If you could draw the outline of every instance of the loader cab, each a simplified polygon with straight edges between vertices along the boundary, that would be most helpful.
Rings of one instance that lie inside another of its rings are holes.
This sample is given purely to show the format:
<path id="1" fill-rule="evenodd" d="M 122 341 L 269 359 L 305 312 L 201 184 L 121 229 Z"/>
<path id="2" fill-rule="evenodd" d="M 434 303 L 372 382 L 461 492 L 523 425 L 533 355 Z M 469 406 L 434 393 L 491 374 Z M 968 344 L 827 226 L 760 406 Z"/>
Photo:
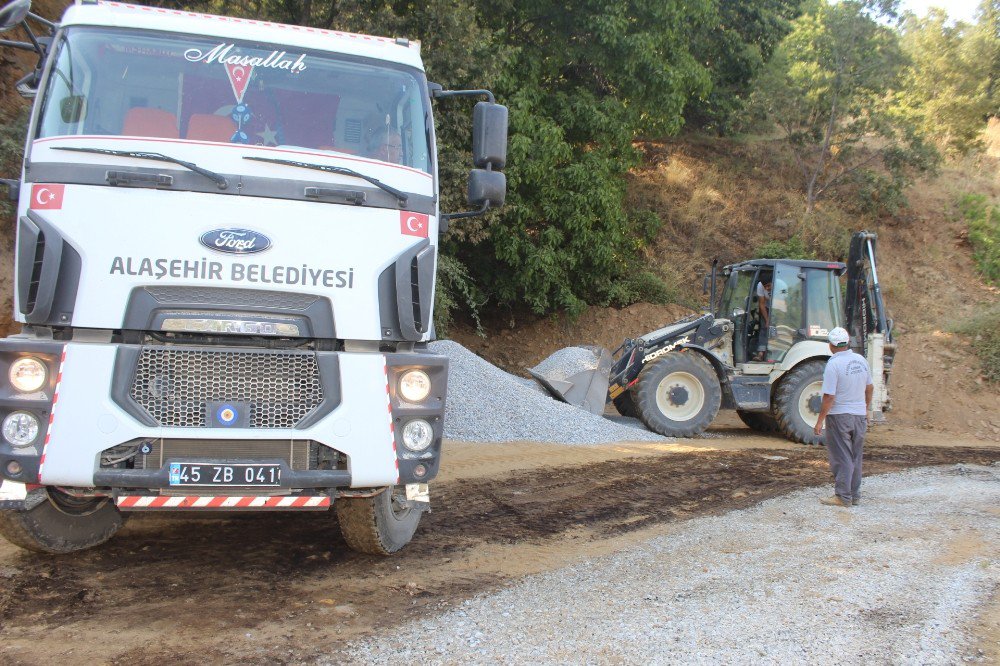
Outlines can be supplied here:
<path id="1" fill-rule="evenodd" d="M 733 354 L 734 363 L 738 368 L 752 364 L 780 364 L 794 344 L 810 339 L 824 341 L 832 328 L 843 325 L 839 277 L 847 270 L 844 264 L 831 262 L 758 259 L 725 267 L 723 274 L 725 282 L 718 305 L 717 315 L 734 323 Z"/>

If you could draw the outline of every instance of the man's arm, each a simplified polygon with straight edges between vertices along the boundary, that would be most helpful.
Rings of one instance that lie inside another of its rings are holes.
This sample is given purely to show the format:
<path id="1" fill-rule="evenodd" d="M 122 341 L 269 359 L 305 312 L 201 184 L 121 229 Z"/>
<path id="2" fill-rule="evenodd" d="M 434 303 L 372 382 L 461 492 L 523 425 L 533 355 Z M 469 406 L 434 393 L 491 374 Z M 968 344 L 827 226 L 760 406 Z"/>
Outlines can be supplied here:
<path id="1" fill-rule="evenodd" d="M 763 325 L 766 329 L 769 325 L 769 310 L 768 303 L 769 299 L 765 296 L 760 296 L 758 300 L 759 305 L 759 309 L 763 323 Z"/>
<path id="2" fill-rule="evenodd" d="M 821 410 L 817 420 L 817 422 L 813 432 L 817 435 L 822 435 L 826 418 L 833 407 L 835 395 L 824 393 L 822 400 Z M 866 395 L 870 401 L 871 390 L 873 387 L 869 386 Z"/>
<path id="3" fill-rule="evenodd" d="M 866 414 L 870 414 L 874 388 L 873 384 L 867 384 L 865 391 Z"/>

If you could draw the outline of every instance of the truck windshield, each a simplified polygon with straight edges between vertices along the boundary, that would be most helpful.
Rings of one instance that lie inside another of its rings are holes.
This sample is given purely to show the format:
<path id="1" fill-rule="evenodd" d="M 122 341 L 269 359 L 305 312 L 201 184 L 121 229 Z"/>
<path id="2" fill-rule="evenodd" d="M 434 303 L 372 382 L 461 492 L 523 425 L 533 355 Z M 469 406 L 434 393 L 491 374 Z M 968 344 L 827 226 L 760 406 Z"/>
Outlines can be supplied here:
<path id="1" fill-rule="evenodd" d="M 65 30 L 50 77 L 37 137 L 91 135 L 155 137 L 161 139 L 283 147 L 354 155 L 431 172 L 426 126 L 425 77 L 418 70 L 400 65 L 321 52 L 219 38 L 106 28 L 72 27 Z"/>

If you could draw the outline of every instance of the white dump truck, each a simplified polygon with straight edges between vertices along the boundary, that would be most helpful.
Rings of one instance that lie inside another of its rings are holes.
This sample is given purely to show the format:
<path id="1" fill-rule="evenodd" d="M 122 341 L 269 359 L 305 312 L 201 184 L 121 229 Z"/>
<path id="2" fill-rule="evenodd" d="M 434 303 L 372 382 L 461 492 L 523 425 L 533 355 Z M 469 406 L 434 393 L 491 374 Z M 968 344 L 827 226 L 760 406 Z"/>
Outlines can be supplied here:
<path id="1" fill-rule="evenodd" d="M 28 0 L 17 0 L 0 10 L 0 28 L 28 39 L 0 44 L 37 52 L 39 65 L 16 84 L 20 93 L 34 98 L 21 179 L 5 181 L 18 204 L 14 310 L 23 331 L 0 341 L 0 534 L 32 551 L 64 554 L 109 540 L 130 511 L 335 510 L 344 538 L 356 550 L 387 555 L 409 542 L 429 501 L 428 483 L 439 470 L 448 366 L 446 358 L 431 352 L 438 237 L 450 218 L 476 215 L 504 201 L 507 112 L 486 90 L 447 91 L 426 80 L 417 42 L 110 2 L 78 1 L 55 25 L 31 13 Z M 468 212 L 441 214 L 432 100 L 456 96 L 486 98 L 475 105 Z"/>

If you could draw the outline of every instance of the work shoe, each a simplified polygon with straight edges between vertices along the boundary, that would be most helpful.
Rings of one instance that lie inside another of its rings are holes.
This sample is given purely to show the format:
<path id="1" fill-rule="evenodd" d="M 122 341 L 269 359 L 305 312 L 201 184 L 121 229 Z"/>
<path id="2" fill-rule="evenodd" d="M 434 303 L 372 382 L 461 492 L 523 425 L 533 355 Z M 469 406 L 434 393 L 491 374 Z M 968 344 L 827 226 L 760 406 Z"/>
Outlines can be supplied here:
<path id="1" fill-rule="evenodd" d="M 861 501 L 860 498 L 853 498 L 851 504 L 853 505 L 851 506 L 856 506 L 860 505 Z"/>
<path id="2" fill-rule="evenodd" d="M 850 507 L 851 503 L 845 501 L 838 496 L 834 495 L 834 496 L 828 498 L 824 498 L 820 499 L 820 504 L 831 506 Z"/>

